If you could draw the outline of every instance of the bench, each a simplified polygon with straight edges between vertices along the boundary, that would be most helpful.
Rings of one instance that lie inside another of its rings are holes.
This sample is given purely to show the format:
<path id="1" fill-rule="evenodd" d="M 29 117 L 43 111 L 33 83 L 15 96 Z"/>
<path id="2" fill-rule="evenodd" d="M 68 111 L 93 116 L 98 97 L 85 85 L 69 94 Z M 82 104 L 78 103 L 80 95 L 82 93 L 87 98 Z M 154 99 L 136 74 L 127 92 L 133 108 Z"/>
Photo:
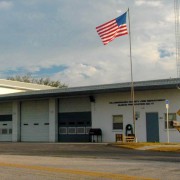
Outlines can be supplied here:
<path id="1" fill-rule="evenodd" d="M 134 142 L 135 140 L 135 136 L 131 135 L 127 136 L 125 136 L 122 134 L 116 134 L 116 142 Z"/>
<path id="2" fill-rule="evenodd" d="M 135 140 L 135 136 L 126 136 L 125 138 L 126 142 L 134 142 Z"/>

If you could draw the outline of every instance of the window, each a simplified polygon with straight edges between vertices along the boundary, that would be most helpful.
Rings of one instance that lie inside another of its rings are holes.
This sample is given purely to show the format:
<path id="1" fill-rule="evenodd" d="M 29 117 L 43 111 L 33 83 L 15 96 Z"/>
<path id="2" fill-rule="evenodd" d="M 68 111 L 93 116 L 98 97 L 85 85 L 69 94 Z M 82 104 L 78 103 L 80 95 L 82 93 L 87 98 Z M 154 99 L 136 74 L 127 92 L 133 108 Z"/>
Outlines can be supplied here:
<path id="1" fill-rule="evenodd" d="M 12 121 L 12 115 L 0 115 L 0 121 Z"/>
<path id="2" fill-rule="evenodd" d="M 76 134 L 76 128 L 74 127 L 69 127 L 68 130 L 68 134 Z"/>
<path id="3" fill-rule="evenodd" d="M 173 126 L 173 121 L 176 121 L 176 113 L 169 113 L 168 116 L 168 127 L 171 129 L 175 128 Z M 165 129 L 167 129 L 167 114 L 165 114 Z"/>
<path id="4" fill-rule="evenodd" d="M 9 134 L 12 134 L 12 129 L 9 129 Z"/>
<path id="5" fill-rule="evenodd" d="M 7 134 L 8 133 L 7 129 L 2 129 L 2 134 Z"/>
<path id="6" fill-rule="evenodd" d="M 59 130 L 59 134 L 67 134 L 67 128 L 65 127 L 60 127 Z"/>
<path id="7" fill-rule="evenodd" d="M 76 128 L 77 134 L 85 134 L 85 128 L 83 127 L 78 127 Z"/>
<path id="8" fill-rule="evenodd" d="M 113 115 L 113 130 L 122 130 L 123 128 L 123 115 Z"/>

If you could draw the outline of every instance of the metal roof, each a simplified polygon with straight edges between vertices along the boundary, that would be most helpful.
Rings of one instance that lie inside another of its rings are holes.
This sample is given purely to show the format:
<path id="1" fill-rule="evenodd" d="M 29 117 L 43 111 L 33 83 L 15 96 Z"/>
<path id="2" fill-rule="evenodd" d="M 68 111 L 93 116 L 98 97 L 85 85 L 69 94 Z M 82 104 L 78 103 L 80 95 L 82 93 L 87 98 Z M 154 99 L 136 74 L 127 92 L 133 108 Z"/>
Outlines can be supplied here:
<path id="1" fill-rule="evenodd" d="M 54 87 L 43 85 L 30 83 L 15 81 L 3 79 L 0 79 L 0 87 L 15 89 L 22 90 L 40 90 L 55 89 Z"/>
<path id="2" fill-rule="evenodd" d="M 63 88 L 55 89 L 44 90 L 34 91 L 29 91 L 20 93 L 16 93 L 3 95 L 0 96 L 0 101 L 20 100 L 29 99 L 36 99 L 54 97 L 67 97 L 72 96 L 85 95 L 89 96 L 91 95 L 103 93 L 118 92 L 123 92 L 130 91 L 131 87 L 131 81 L 126 83 L 107 84 L 101 85 L 88 86 L 80 87 Z M 158 80 L 144 81 L 134 82 L 134 87 L 135 91 L 155 90 L 162 89 L 176 89 L 179 85 L 180 87 L 180 78 L 172 78 L 170 79 L 164 79 Z"/>

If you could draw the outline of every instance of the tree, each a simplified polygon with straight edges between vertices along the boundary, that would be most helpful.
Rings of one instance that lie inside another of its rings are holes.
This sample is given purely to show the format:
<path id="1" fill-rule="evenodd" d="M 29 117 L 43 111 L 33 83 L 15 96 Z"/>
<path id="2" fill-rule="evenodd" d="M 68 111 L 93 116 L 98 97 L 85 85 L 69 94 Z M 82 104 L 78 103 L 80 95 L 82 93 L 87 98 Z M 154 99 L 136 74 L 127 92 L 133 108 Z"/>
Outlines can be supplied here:
<path id="1" fill-rule="evenodd" d="M 49 78 L 34 78 L 30 75 L 32 74 L 29 74 L 25 75 L 21 75 L 23 76 L 18 75 L 6 78 L 8 79 L 6 80 L 18 81 L 22 82 L 31 83 L 45 85 L 49 86 L 56 87 L 60 88 L 67 87 L 67 85 L 60 82 L 61 81 L 56 81 L 52 80 Z"/>

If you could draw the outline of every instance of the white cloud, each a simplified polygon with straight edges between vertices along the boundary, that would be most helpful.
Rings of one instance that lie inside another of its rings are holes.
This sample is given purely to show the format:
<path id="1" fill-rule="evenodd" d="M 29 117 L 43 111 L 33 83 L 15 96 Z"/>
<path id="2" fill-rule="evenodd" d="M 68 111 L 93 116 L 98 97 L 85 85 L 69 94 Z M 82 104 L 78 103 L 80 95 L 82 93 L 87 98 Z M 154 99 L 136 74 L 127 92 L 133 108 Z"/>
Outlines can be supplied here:
<path id="1" fill-rule="evenodd" d="M 141 5 L 152 6 L 157 7 L 162 5 L 162 1 L 160 0 L 136 0 L 135 3 L 137 6 L 143 6 Z"/>
<path id="2" fill-rule="evenodd" d="M 62 72 L 60 72 L 54 75 L 53 78 L 56 79 L 61 79 L 63 83 L 64 82 L 70 86 L 76 86 L 89 85 L 93 78 L 96 77 L 96 79 L 98 74 L 99 74 L 98 70 L 99 71 L 97 67 L 86 64 L 80 64 L 76 63 L 70 66 L 69 67 L 69 68 Z M 95 84 L 97 83 L 95 82 L 94 82 Z"/>
<path id="3" fill-rule="evenodd" d="M 11 9 L 13 7 L 13 3 L 9 1 L 0 1 L 0 9 L 3 10 Z"/>
<path id="4" fill-rule="evenodd" d="M 170 23 L 174 23 L 175 21 L 175 17 L 174 13 L 169 13 L 165 16 L 165 20 Z"/>

